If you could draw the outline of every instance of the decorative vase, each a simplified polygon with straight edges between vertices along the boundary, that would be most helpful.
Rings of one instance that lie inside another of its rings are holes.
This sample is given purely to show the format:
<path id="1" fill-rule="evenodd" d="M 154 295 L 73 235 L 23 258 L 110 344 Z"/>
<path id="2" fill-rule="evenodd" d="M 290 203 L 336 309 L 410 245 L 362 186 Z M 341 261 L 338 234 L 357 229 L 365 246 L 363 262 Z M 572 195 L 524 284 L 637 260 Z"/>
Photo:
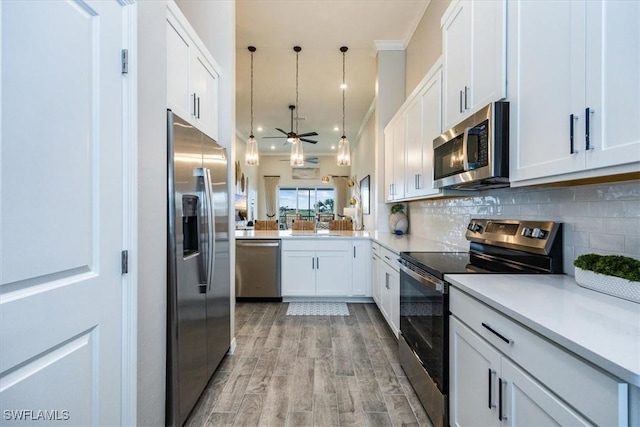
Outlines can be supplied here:
<path id="1" fill-rule="evenodd" d="M 390 215 L 389 220 L 389 228 L 392 233 L 400 232 L 404 235 L 407 231 L 408 227 L 408 219 L 407 215 L 403 212 L 397 212 Z"/>
<path id="2" fill-rule="evenodd" d="M 618 277 L 605 275 L 582 269 L 575 267 L 575 280 L 579 286 L 620 298 L 635 302 L 640 304 L 640 282 L 634 282 Z"/>

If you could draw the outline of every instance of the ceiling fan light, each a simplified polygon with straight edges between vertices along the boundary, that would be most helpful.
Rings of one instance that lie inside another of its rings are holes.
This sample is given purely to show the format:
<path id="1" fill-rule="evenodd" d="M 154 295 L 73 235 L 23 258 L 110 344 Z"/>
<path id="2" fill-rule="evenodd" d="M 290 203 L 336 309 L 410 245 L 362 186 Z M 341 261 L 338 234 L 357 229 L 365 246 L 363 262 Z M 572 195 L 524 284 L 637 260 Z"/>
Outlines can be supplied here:
<path id="1" fill-rule="evenodd" d="M 257 142 L 254 136 L 255 135 L 251 135 L 247 141 L 245 156 L 245 164 L 248 165 L 255 166 L 259 165 L 259 160 L 258 147 Z"/>
<path id="2" fill-rule="evenodd" d="M 295 138 L 291 137 L 287 137 L 286 141 L 289 143 L 293 143 L 295 140 Z"/>
<path id="3" fill-rule="evenodd" d="M 295 138 L 292 144 L 291 151 L 290 165 L 294 167 L 299 167 L 304 166 L 304 157 L 303 150 L 301 142 L 299 138 Z"/>
<path id="4" fill-rule="evenodd" d="M 329 183 L 330 181 L 330 177 L 328 175 L 324 175 L 323 177 L 322 175 L 321 182 L 325 183 Z"/>
<path id="5" fill-rule="evenodd" d="M 337 163 L 338 166 L 351 166 L 350 151 L 350 145 L 348 139 L 343 135 L 340 140 L 338 144 Z"/>

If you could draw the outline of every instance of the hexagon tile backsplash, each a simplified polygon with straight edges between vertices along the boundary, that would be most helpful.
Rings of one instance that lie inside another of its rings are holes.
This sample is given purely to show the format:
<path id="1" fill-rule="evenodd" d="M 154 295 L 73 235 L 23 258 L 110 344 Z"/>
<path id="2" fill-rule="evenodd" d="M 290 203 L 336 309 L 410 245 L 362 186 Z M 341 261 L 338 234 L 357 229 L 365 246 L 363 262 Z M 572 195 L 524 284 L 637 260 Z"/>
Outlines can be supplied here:
<path id="1" fill-rule="evenodd" d="M 409 202 L 410 228 L 408 233 L 464 247 L 469 247 L 465 237 L 466 226 L 471 218 L 505 218 L 558 221 L 563 223 L 564 257 L 564 272 L 573 276 L 573 260 L 578 256 L 585 253 L 611 254 L 624 255 L 640 259 L 640 182 L 636 181 L 618 183 L 556 188 L 511 188 L 485 191 L 471 197 Z"/>

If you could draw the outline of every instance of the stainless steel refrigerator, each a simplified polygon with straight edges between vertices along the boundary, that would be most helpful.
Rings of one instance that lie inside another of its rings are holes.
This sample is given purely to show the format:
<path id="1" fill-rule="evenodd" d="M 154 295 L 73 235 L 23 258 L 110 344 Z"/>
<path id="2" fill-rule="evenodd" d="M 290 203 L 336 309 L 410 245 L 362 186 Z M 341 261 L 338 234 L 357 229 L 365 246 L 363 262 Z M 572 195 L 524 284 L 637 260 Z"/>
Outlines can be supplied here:
<path id="1" fill-rule="evenodd" d="M 230 346 L 230 298 L 228 194 L 227 175 L 228 162 L 225 149 L 210 138 L 168 110 L 168 272 L 167 383 L 166 425 L 182 426 L 211 376 Z"/>

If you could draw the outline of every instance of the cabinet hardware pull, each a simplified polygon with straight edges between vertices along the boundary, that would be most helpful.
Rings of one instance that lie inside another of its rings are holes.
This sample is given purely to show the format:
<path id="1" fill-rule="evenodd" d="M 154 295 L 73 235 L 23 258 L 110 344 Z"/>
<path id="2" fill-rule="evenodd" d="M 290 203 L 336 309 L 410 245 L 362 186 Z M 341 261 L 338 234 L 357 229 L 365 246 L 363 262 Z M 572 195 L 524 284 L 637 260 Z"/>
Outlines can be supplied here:
<path id="1" fill-rule="evenodd" d="M 467 101 L 468 86 L 465 85 L 464 92 L 464 108 L 465 110 L 468 109 L 468 99 Z"/>
<path id="2" fill-rule="evenodd" d="M 590 116 L 592 112 L 590 108 L 586 108 L 585 113 L 585 149 L 588 151 L 594 148 L 590 146 Z"/>
<path id="3" fill-rule="evenodd" d="M 315 269 L 315 258 L 312 258 L 312 269 Z"/>
<path id="4" fill-rule="evenodd" d="M 498 417 L 500 421 L 506 420 L 508 418 L 507 417 L 503 415 L 502 392 L 503 384 L 506 384 L 506 381 L 502 381 L 501 377 L 500 379 L 499 377 L 499 382 L 498 403 Z"/>
<path id="5" fill-rule="evenodd" d="M 492 371 L 489 367 L 488 372 L 488 408 L 491 409 L 492 409 L 493 405 L 492 404 Z"/>
<path id="6" fill-rule="evenodd" d="M 318 270 L 319 268 L 319 257 L 316 257 L 316 264 Z"/>
<path id="7" fill-rule="evenodd" d="M 193 96 L 193 116 L 196 117 L 197 115 L 197 105 L 196 107 L 197 99 L 197 95 L 194 91 Z"/>
<path id="8" fill-rule="evenodd" d="M 574 128 L 575 118 L 574 114 L 571 114 L 570 117 L 570 154 L 574 154 L 578 152 L 574 150 Z"/>
<path id="9" fill-rule="evenodd" d="M 494 334 L 506 343 L 508 344 L 512 344 L 514 342 L 513 341 L 505 337 L 496 331 L 490 326 L 487 324 L 483 322 L 482 321 L 482 326 L 484 327 Z"/>
<path id="10" fill-rule="evenodd" d="M 385 255 L 384 257 L 388 260 L 391 261 L 391 257 L 390 259 L 389 257 Z"/>
<path id="11" fill-rule="evenodd" d="M 353 257 L 356 258 L 356 248 L 354 245 L 353 250 Z"/>
<path id="12" fill-rule="evenodd" d="M 197 97 L 197 118 L 200 119 L 200 97 Z"/>
<path id="13" fill-rule="evenodd" d="M 464 91 L 460 90 L 460 113 L 464 112 L 463 111 L 463 92 Z"/>

